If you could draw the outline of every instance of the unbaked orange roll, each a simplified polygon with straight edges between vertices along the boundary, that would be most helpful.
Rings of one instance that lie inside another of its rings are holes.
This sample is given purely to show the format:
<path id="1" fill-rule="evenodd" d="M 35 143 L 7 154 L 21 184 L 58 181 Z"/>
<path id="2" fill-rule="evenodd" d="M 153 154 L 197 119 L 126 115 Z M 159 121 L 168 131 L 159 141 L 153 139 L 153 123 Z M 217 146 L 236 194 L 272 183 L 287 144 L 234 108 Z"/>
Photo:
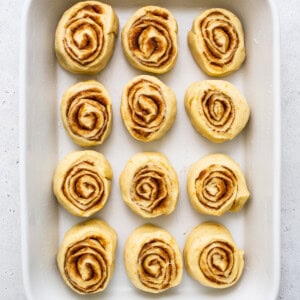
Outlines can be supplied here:
<path id="1" fill-rule="evenodd" d="M 150 142 L 162 138 L 172 126 L 175 120 L 177 112 L 177 105 L 175 93 L 159 79 L 153 76 L 145 75 L 137 76 L 127 83 L 123 91 L 121 104 L 121 108 L 120 108 L 123 121 L 131 136 L 140 141 L 145 142 Z"/>
<path id="2" fill-rule="evenodd" d="M 169 10 L 156 6 L 146 6 L 136 11 L 133 15 L 127 22 L 122 31 L 122 44 L 124 53 L 131 65 L 140 70 L 159 74 L 165 73 L 172 69 L 177 59 L 178 49 L 177 34 L 178 28 L 176 20 Z"/>
<path id="3" fill-rule="evenodd" d="M 112 170 L 109 163 L 103 155 L 95 151 L 88 150 L 84 151 L 78 151 L 68 154 L 57 166 L 53 179 L 53 187 L 54 193 L 59 203 L 67 210 L 74 215 L 82 217 L 88 217 L 94 214 L 103 208 L 109 196 L 111 188 Z"/>
<path id="4" fill-rule="evenodd" d="M 117 239 L 117 234 L 106 222 L 94 219 L 74 226 L 69 230 L 66 233 L 58 252 L 57 259 L 58 268 L 65 283 L 74 291 L 79 294 L 86 295 L 100 292 L 105 290 L 114 272 L 115 254 Z"/>
<path id="5" fill-rule="evenodd" d="M 241 170 L 239 165 L 228 156 L 223 154 L 212 154 L 204 157 L 192 165 L 188 171 L 187 182 L 187 189 L 190 201 L 194 208 L 200 213 L 219 216 L 228 211 L 235 212 L 239 211 L 246 203 L 250 195 L 246 183 L 245 178 Z"/>
<path id="6" fill-rule="evenodd" d="M 111 6 L 97 1 L 83 1 L 75 4 L 63 14 L 57 26 L 55 37 L 55 48 L 57 59 L 61 66 L 72 73 L 93 74 L 100 72 L 106 66 L 114 51 L 116 37 L 118 33 L 118 18 Z"/>
<path id="7" fill-rule="evenodd" d="M 244 266 L 244 251 L 237 248 L 231 234 L 227 228 L 220 224 L 212 222 L 207 222 L 201 224 L 194 228 L 187 238 L 184 248 L 184 257 L 186 269 L 190 275 L 192 277 L 203 285 L 206 286 L 219 289 L 227 288 L 237 283 L 242 273 Z"/>
<path id="8" fill-rule="evenodd" d="M 81 146 L 93 146 L 102 144 L 110 134 L 112 126 L 112 106 L 109 94 L 102 84 L 94 80 L 88 80 L 90 81 L 79 82 L 67 89 L 63 95 L 61 103 L 61 115 L 64 126 L 67 132 L 74 142 Z"/>
<path id="9" fill-rule="evenodd" d="M 250 115 L 250 108 L 245 98 L 234 85 L 227 81 L 219 80 L 206 80 L 193 83 L 188 88 L 185 95 L 185 108 L 187 113 L 194 128 L 203 136 L 213 142 L 218 143 L 222 143 L 233 139 L 244 129 L 248 122 Z"/>
<path id="10" fill-rule="evenodd" d="M 180 284 L 183 271 L 183 262 L 180 250 L 175 240 L 167 230 L 148 224 L 140 227 L 134 230 L 126 241 L 124 253 L 124 260 L 127 274 L 133 285 L 137 288 L 146 292 L 153 293 L 160 293 Z"/>
<path id="11" fill-rule="evenodd" d="M 233 72 L 239 69 L 244 61 L 246 56 L 244 40 L 244 34 L 241 22 L 233 13 L 225 9 L 217 8 L 213 8 L 205 11 L 194 20 L 192 28 L 188 35 L 188 41 L 191 52 L 195 60 L 201 68 L 207 75 L 219 77 L 228 75 Z"/>
<path id="12" fill-rule="evenodd" d="M 179 187 L 177 175 L 174 169 L 167 158 L 163 154 L 156 152 L 142 152 L 134 155 L 127 163 L 120 176 L 120 187 L 123 200 L 131 209 L 135 213 L 145 218 L 151 218 L 163 215 L 168 215 L 174 211 L 177 203 L 179 192 Z"/>

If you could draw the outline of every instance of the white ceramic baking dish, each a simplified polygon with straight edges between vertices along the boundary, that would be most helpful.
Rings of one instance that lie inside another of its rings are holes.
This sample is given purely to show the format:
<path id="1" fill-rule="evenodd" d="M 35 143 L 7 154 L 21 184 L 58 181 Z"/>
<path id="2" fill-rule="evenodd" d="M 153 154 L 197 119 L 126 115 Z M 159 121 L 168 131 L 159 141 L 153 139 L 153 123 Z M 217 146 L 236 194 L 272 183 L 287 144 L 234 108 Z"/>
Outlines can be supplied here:
<path id="1" fill-rule="evenodd" d="M 120 29 L 137 8 L 150 3 L 167 7 L 174 13 L 179 25 L 179 57 L 175 68 L 169 73 L 159 77 L 175 90 L 178 102 L 178 115 L 172 130 L 160 141 L 147 144 L 142 144 L 132 139 L 123 126 L 119 112 L 120 96 L 125 83 L 140 72 L 130 67 L 123 55 L 119 35 L 114 56 L 106 69 L 97 76 L 75 76 L 61 69 L 56 60 L 53 47 L 55 27 L 62 13 L 77 1 L 45 0 L 28 0 L 25 5 L 22 26 L 20 102 L 21 162 L 22 245 L 24 284 L 28 299 L 82 299 L 65 286 L 56 267 L 56 255 L 59 245 L 66 230 L 82 220 L 69 214 L 57 204 L 51 189 L 53 172 L 59 160 L 68 153 L 79 148 L 69 138 L 63 128 L 59 113 L 59 104 L 63 91 L 72 84 L 82 79 L 95 78 L 102 82 L 110 92 L 113 103 L 114 123 L 111 136 L 102 146 L 94 148 L 105 154 L 112 166 L 114 175 L 111 197 L 106 206 L 96 217 L 106 220 L 117 232 L 119 237 L 116 258 L 116 271 L 107 289 L 103 294 L 87 297 L 91 299 L 139 299 L 143 298 L 180 299 L 261 299 L 275 299 L 278 291 L 280 272 L 280 223 L 280 98 L 279 65 L 279 26 L 274 3 L 270 0 L 184 0 L 165 1 L 120 0 L 106 1 L 114 6 L 120 20 Z M 182 249 L 187 234 L 199 223 L 206 220 L 220 221 L 230 229 L 238 246 L 245 250 L 245 271 L 238 284 L 226 290 L 212 290 L 201 286 L 184 273 L 181 285 L 161 295 L 153 296 L 139 292 L 131 284 L 126 275 L 123 263 L 123 249 L 125 241 L 132 230 L 145 222 L 130 211 L 122 202 L 118 184 L 119 175 L 128 159 L 135 153 L 141 151 L 160 151 L 166 154 L 178 172 L 181 192 L 177 210 L 169 216 L 154 219 L 152 223 L 166 228 L 174 235 Z M 251 108 L 251 119 L 245 131 L 233 141 L 218 145 L 209 142 L 196 133 L 192 127 L 184 110 L 183 100 L 186 87 L 194 81 L 207 79 L 193 60 L 187 45 L 187 33 L 195 16 L 208 7 L 222 7 L 231 10 L 239 16 L 244 26 L 247 52 L 247 60 L 240 70 L 225 79 L 234 83 L 245 95 Z M 200 215 L 191 208 L 186 191 L 186 174 L 190 165 L 205 154 L 220 152 L 231 155 L 241 166 L 245 174 L 252 196 L 245 208 L 240 213 L 230 213 L 218 218 Z"/>

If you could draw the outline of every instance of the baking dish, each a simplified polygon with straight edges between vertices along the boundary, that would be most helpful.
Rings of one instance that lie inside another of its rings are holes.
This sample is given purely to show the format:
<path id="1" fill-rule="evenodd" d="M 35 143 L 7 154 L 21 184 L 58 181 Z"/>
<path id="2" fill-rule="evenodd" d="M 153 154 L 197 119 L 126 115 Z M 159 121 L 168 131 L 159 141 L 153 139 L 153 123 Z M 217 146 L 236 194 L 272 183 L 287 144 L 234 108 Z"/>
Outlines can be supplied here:
<path id="1" fill-rule="evenodd" d="M 272 0 L 221 0 L 151 1 L 151 4 L 163 6 L 172 11 L 179 24 L 179 56 L 175 68 L 169 73 L 159 77 L 175 91 L 178 104 L 178 114 L 174 126 L 163 139 L 147 144 L 141 144 L 130 137 L 123 125 L 119 111 L 121 93 L 125 84 L 136 75 L 142 74 L 130 66 L 123 55 L 119 35 L 113 57 L 106 69 L 96 76 L 73 75 L 63 70 L 57 63 L 53 47 L 55 28 L 62 13 L 77 1 L 43 0 L 29 0 L 25 2 L 22 26 L 20 93 L 21 170 L 22 244 L 24 286 L 28 299 L 82 299 L 64 285 L 56 266 L 56 254 L 64 232 L 82 219 L 71 216 L 58 205 L 52 193 L 52 176 L 58 161 L 71 151 L 82 149 L 74 144 L 67 135 L 60 119 L 59 106 L 62 93 L 72 84 L 85 79 L 96 79 L 105 85 L 111 95 L 113 104 L 114 122 L 111 136 L 103 145 L 93 148 L 106 155 L 112 166 L 114 175 L 111 197 L 105 207 L 96 217 L 107 221 L 118 233 L 118 242 L 115 273 L 106 291 L 100 295 L 88 296 L 89 299 L 105 298 L 140 299 L 145 298 L 180 299 L 198 297 L 205 299 L 276 299 L 279 284 L 280 270 L 280 95 L 279 68 L 279 25 L 275 6 Z M 187 234 L 200 222 L 210 220 L 221 222 L 230 229 L 239 247 L 245 250 L 246 267 L 239 283 L 230 289 L 222 290 L 212 290 L 201 286 L 190 278 L 185 272 L 180 286 L 158 296 L 147 295 L 134 289 L 126 275 L 123 262 L 123 251 L 125 240 L 133 229 L 147 222 L 131 212 L 122 201 L 118 185 L 118 178 L 128 159 L 134 154 L 142 151 L 160 151 L 167 155 L 177 172 L 180 180 L 180 196 L 176 211 L 169 216 L 153 219 L 152 223 L 168 229 L 175 237 L 182 250 Z M 192 127 L 184 110 L 183 98 L 186 88 L 194 81 L 209 79 L 194 62 L 187 45 L 187 33 L 190 29 L 195 16 L 205 9 L 211 7 L 221 7 L 229 9 L 238 15 L 244 25 L 247 56 L 246 62 L 238 72 L 224 78 L 233 83 L 243 92 L 251 108 L 251 119 L 245 131 L 232 141 L 224 144 L 213 144 L 200 136 Z M 186 191 L 186 177 L 189 166 L 204 155 L 217 152 L 228 154 L 240 164 L 245 174 L 251 193 L 251 198 L 245 208 L 239 213 L 230 213 L 218 218 L 200 215 L 191 208 Z M 115 8 L 120 20 L 120 30 L 136 9 L 150 3 L 142 0 L 106 1 Z"/>

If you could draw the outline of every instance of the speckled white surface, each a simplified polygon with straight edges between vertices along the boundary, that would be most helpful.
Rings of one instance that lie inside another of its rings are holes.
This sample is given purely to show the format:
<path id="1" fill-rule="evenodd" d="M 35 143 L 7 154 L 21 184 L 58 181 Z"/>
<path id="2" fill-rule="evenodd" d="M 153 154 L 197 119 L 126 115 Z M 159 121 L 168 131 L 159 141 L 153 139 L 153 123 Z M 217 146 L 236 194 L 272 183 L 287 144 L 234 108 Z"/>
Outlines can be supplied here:
<path id="1" fill-rule="evenodd" d="M 0 245 L 0 299 L 25 299 L 22 283 L 21 266 L 20 225 L 19 185 L 18 101 L 18 83 L 20 24 L 23 0 L 16 0 L 6 1 L 0 0 L 0 7 L 0 118 L 1 122 L 0 137 L 0 235 L 2 243 Z M 300 287 L 299 283 L 300 273 L 300 219 L 297 215 L 300 211 L 300 192 L 298 188 L 300 181 L 300 158 L 298 154 L 300 147 L 300 61 L 299 57 L 300 49 L 300 21 L 298 17 L 300 12 L 300 0 L 276 0 L 281 23 L 281 77 L 282 99 L 282 188 L 281 203 L 282 207 L 281 228 L 281 271 L 281 284 L 278 299 L 300 299 Z"/>

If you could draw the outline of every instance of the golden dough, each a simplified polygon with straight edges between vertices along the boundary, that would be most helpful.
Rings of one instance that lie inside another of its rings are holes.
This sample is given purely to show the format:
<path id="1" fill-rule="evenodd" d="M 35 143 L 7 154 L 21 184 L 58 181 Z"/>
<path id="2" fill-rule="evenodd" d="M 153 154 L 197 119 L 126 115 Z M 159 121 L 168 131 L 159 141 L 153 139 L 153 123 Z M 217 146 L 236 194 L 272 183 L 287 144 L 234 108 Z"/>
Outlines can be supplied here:
<path id="1" fill-rule="evenodd" d="M 81 223 L 71 228 L 65 235 L 57 256 L 57 262 L 59 270 L 64 281 L 72 290 L 79 294 L 91 294 L 103 291 L 107 286 L 114 272 L 115 252 L 117 241 L 117 234 L 106 222 L 95 219 Z"/>
<path id="2" fill-rule="evenodd" d="M 194 208 L 200 213 L 219 216 L 228 211 L 235 212 L 239 211 L 244 206 L 250 195 L 246 183 L 244 176 L 238 164 L 228 156 L 223 154 L 212 154 L 204 157 L 192 165 L 188 172 L 187 183 L 187 189 L 190 201 Z"/>
<path id="3" fill-rule="evenodd" d="M 207 222 L 199 225 L 188 235 L 184 248 L 184 257 L 186 269 L 190 276 L 205 286 L 221 289 L 229 287 L 235 284 L 239 279 L 242 273 L 244 266 L 244 251 L 237 249 L 233 239 L 229 230 L 220 224 L 211 222 Z"/>
<path id="4" fill-rule="evenodd" d="M 98 73 L 106 66 L 112 55 L 114 50 L 116 37 L 118 33 L 118 18 L 111 6 L 97 1 L 83 1 L 75 4 L 63 14 L 57 26 L 55 37 L 55 50 L 58 61 L 63 68 L 73 73 L 92 74 Z"/>
<path id="5" fill-rule="evenodd" d="M 61 103 L 61 115 L 64 126 L 67 132 L 74 142 L 81 146 L 93 146 L 102 144 L 109 135 L 112 127 L 112 104 L 108 93 L 102 84 L 93 80 L 80 82 L 70 87 L 63 95 Z"/>
<path id="6" fill-rule="evenodd" d="M 137 214 L 145 218 L 151 218 L 163 215 L 167 215 L 173 212 L 177 203 L 179 191 L 179 187 L 177 175 L 167 158 L 163 154 L 156 152 L 145 152 L 134 155 L 128 162 L 121 174 L 120 179 L 120 186 L 123 199 L 126 204 Z"/>
<path id="7" fill-rule="evenodd" d="M 135 287 L 146 292 L 153 293 L 159 293 L 178 285 L 181 281 L 183 269 L 183 262 L 180 250 L 174 238 L 164 229 L 148 224 L 140 227 L 134 230 L 126 241 L 124 253 L 124 260 L 127 273 L 130 280 Z"/>
<path id="8" fill-rule="evenodd" d="M 103 208 L 109 196 L 111 187 L 112 171 L 109 163 L 102 154 L 95 151 L 87 150 L 85 151 L 79 151 L 68 154 L 59 164 L 56 169 L 53 180 L 53 187 L 54 193 L 59 203 L 67 210 L 74 215 L 82 217 L 88 217 L 94 214 Z"/>
<path id="9" fill-rule="evenodd" d="M 144 75 L 140 75 L 128 82 L 123 91 L 121 105 L 121 114 L 124 123 L 131 136 L 140 141 L 145 142 L 156 140 L 164 136 L 166 132 L 170 129 L 174 122 L 177 112 L 177 106 L 176 97 L 173 91 L 157 78 L 153 76 Z"/>
<path id="10" fill-rule="evenodd" d="M 220 80 L 206 80 L 191 84 L 188 88 L 185 95 L 185 108 L 192 124 L 199 133 L 211 141 L 216 143 L 220 143 L 231 140 L 243 130 L 249 120 L 250 114 L 250 109 L 246 100 L 244 97 L 234 85 L 226 81 Z"/>
<path id="11" fill-rule="evenodd" d="M 122 44 L 124 53 L 130 64 L 134 67 L 143 71 L 159 74 L 165 73 L 172 69 L 176 61 L 178 52 L 177 32 L 178 28 L 176 20 L 169 10 L 156 6 L 146 6 L 136 11 L 126 24 L 122 32 Z"/>
<path id="12" fill-rule="evenodd" d="M 192 28 L 188 35 L 188 43 L 192 54 L 195 60 L 202 70 L 208 75 L 218 77 L 225 76 L 239 69 L 246 57 L 244 41 L 244 34 L 241 22 L 233 13 L 227 10 L 218 8 L 214 8 L 205 11 L 194 20 Z"/>

